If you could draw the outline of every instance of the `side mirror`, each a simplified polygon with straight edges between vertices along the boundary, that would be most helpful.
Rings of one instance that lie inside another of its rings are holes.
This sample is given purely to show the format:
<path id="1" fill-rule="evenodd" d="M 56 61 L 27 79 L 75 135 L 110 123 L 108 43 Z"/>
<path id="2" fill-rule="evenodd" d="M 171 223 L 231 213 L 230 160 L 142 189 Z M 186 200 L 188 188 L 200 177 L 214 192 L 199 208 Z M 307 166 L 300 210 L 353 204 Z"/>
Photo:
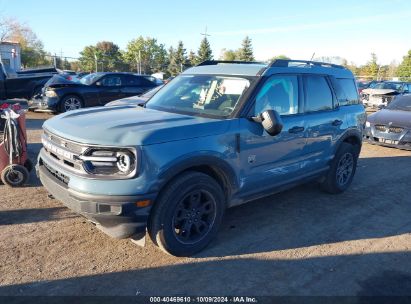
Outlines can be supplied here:
<path id="1" fill-rule="evenodd" d="M 97 86 L 102 86 L 102 82 L 100 81 L 98 81 L 94 84 Z"/>
<path id="2" fill-rule="evenodd" d="M 283 126 L 281 118 L 278 112 L 274 110 L 267 110 L 257 116 L 252 118 L 255 122 L 261 123 L 263 127 L 268 134 L 272 136 L 275 136 L 281 133 Z"/>

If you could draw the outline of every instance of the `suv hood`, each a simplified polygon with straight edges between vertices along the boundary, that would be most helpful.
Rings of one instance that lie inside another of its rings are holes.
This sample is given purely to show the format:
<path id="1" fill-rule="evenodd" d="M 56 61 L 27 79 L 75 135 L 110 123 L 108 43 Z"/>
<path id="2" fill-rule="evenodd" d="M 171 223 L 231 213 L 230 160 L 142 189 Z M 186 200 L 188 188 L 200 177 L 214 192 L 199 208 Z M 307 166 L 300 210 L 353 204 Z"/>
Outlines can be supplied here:
<path id="1" fill-rule="evenodd" d="M 398 92 L 396 90 L 388 89 L 365 89 L 361 92 L 364 93 L 372 95 L 382 95 L 396 93 Z"/>
<path id="2" fill-rule="evenodd" d="M 390 123 L 394 126 L 410 128 L 411 126 L 411 112 L 409 111 L 391 110 L 387 109 L 383 109 L 373 114 L 368 117 L 368 121 L 374 124 L 378 124 L 387 125 Z"/>
<path id="3" fill-rule="evenodd" d="M 78 82 L 74 82 L 67 79 L 60 75 L 54 75 L 53 77 L 49 79 L 49 81 L 44 85 L 45 89 L 47 87 L 56 88 L 70 86 L 82 86 L 84 85 Z"/>
<path id="4" fill-rule="evenodd" d="M 126 106 L 124 107 L 102 107 L 71 111 L 54 117 L 48 120 L 43 124 L 43 128 L 56 135 L 66 139 L 81 143 L 98 145 L 117 146 L 127 146 L 146 145 L 212 135 L 220 134 L 227 131 L 229 124 L 229 120 L 221 120 L 171 113 L 138 107 L 132 108 Z"/>

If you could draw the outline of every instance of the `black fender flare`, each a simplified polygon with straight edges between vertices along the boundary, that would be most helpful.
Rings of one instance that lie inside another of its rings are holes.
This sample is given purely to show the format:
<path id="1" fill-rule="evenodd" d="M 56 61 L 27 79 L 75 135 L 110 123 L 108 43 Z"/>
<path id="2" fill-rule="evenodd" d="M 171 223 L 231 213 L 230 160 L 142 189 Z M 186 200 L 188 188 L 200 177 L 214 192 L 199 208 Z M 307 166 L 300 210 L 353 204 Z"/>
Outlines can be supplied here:
<path id="1" fill-rule="evenodd" d="M 361 150 L 362 142 L 363 137 L 361 132 L 357 129 L 355 128 L 351 128 L 353 129 L 348 129 L 338 140 L 335 145 L 334 155 L 337 152 L 343 142 L 344 142 L 349 138 L 354 138 L 356 139 L 356 143 L 358 143 L 360 150 L 359 148 L 359 152 Z"/>
<path id="2" fill-rule="evenodd" d="M 159 192 L 173 179 L 183 172 L 191 169 L 195 170 L 197 168 L 209 167 L 214 173 L 218 175 L 219 183 L 222 181 L 225 186 L 223 190 L 227 199 L 229 199 L 233 193 L 237 192 L 239 188 L 239 183 L 234 168 L 225 161 L 219 157 L 209 155 L 211 156 L 195 156 L 176 162 L 158 175 L 158 182 L 150 190 L 150 192 Z"/>

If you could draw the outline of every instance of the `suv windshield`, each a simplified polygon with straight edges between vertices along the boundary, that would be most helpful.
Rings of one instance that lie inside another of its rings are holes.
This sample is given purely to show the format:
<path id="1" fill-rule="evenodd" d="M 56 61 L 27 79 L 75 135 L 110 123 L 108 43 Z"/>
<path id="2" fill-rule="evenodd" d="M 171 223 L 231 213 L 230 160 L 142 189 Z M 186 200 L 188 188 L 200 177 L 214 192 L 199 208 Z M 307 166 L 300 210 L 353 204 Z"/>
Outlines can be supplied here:
<path id="1" fill-rule="evenodd" d="M 398 97 L 391 102 L 386 108 L 392 110 L 411 111 L 411 96 L 404 96 L 402 97 Z"/>
<path id="2" fill-rule="evenodd" d="M 101 77 L 101 74 L 97 73 L 93 73 L 88 75 L 87 75 L 83 77 L 79 80 L 81 84 L 89 85 L 93 83 L 99 78 Z"/>
<path id="3" fill-rule="evenodd" d="M 146 105 L 147 108 L 150 108 L 192 115 L 206 115 L 221 118 L 228 117 L 233 111 L 242 95 L 250 85 L 250 80 L 244 78 L 236 77 L 205 75 L 180 75 L 171 82 L 152 97 Z"/>

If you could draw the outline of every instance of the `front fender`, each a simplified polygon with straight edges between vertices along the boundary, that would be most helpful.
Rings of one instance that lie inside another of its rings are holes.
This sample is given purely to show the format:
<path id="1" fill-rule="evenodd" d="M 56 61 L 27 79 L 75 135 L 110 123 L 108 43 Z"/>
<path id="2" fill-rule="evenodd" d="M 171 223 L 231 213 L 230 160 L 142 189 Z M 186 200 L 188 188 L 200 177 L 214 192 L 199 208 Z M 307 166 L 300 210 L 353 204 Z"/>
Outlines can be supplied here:
<path id="1" fill-rule="evenodd" d="M 228 188 L 229 193 L 225 193 L 230 195 L 239 189 L 239 183 L 234 168 L 228 162 L 224 160 L 223 156 L 216 153 L 211 153 L 207 151 L 206 155 L 184 155 L 172 161 L 158 176 L 158 182 L 150 188 L 150 192 L 158 192 L 175 177 L 179 175 L 179 174 L 192 168 L 194 169 L 200 167 L 207 167 L 211 169 L 224 181 L 224 185 Z"/>

